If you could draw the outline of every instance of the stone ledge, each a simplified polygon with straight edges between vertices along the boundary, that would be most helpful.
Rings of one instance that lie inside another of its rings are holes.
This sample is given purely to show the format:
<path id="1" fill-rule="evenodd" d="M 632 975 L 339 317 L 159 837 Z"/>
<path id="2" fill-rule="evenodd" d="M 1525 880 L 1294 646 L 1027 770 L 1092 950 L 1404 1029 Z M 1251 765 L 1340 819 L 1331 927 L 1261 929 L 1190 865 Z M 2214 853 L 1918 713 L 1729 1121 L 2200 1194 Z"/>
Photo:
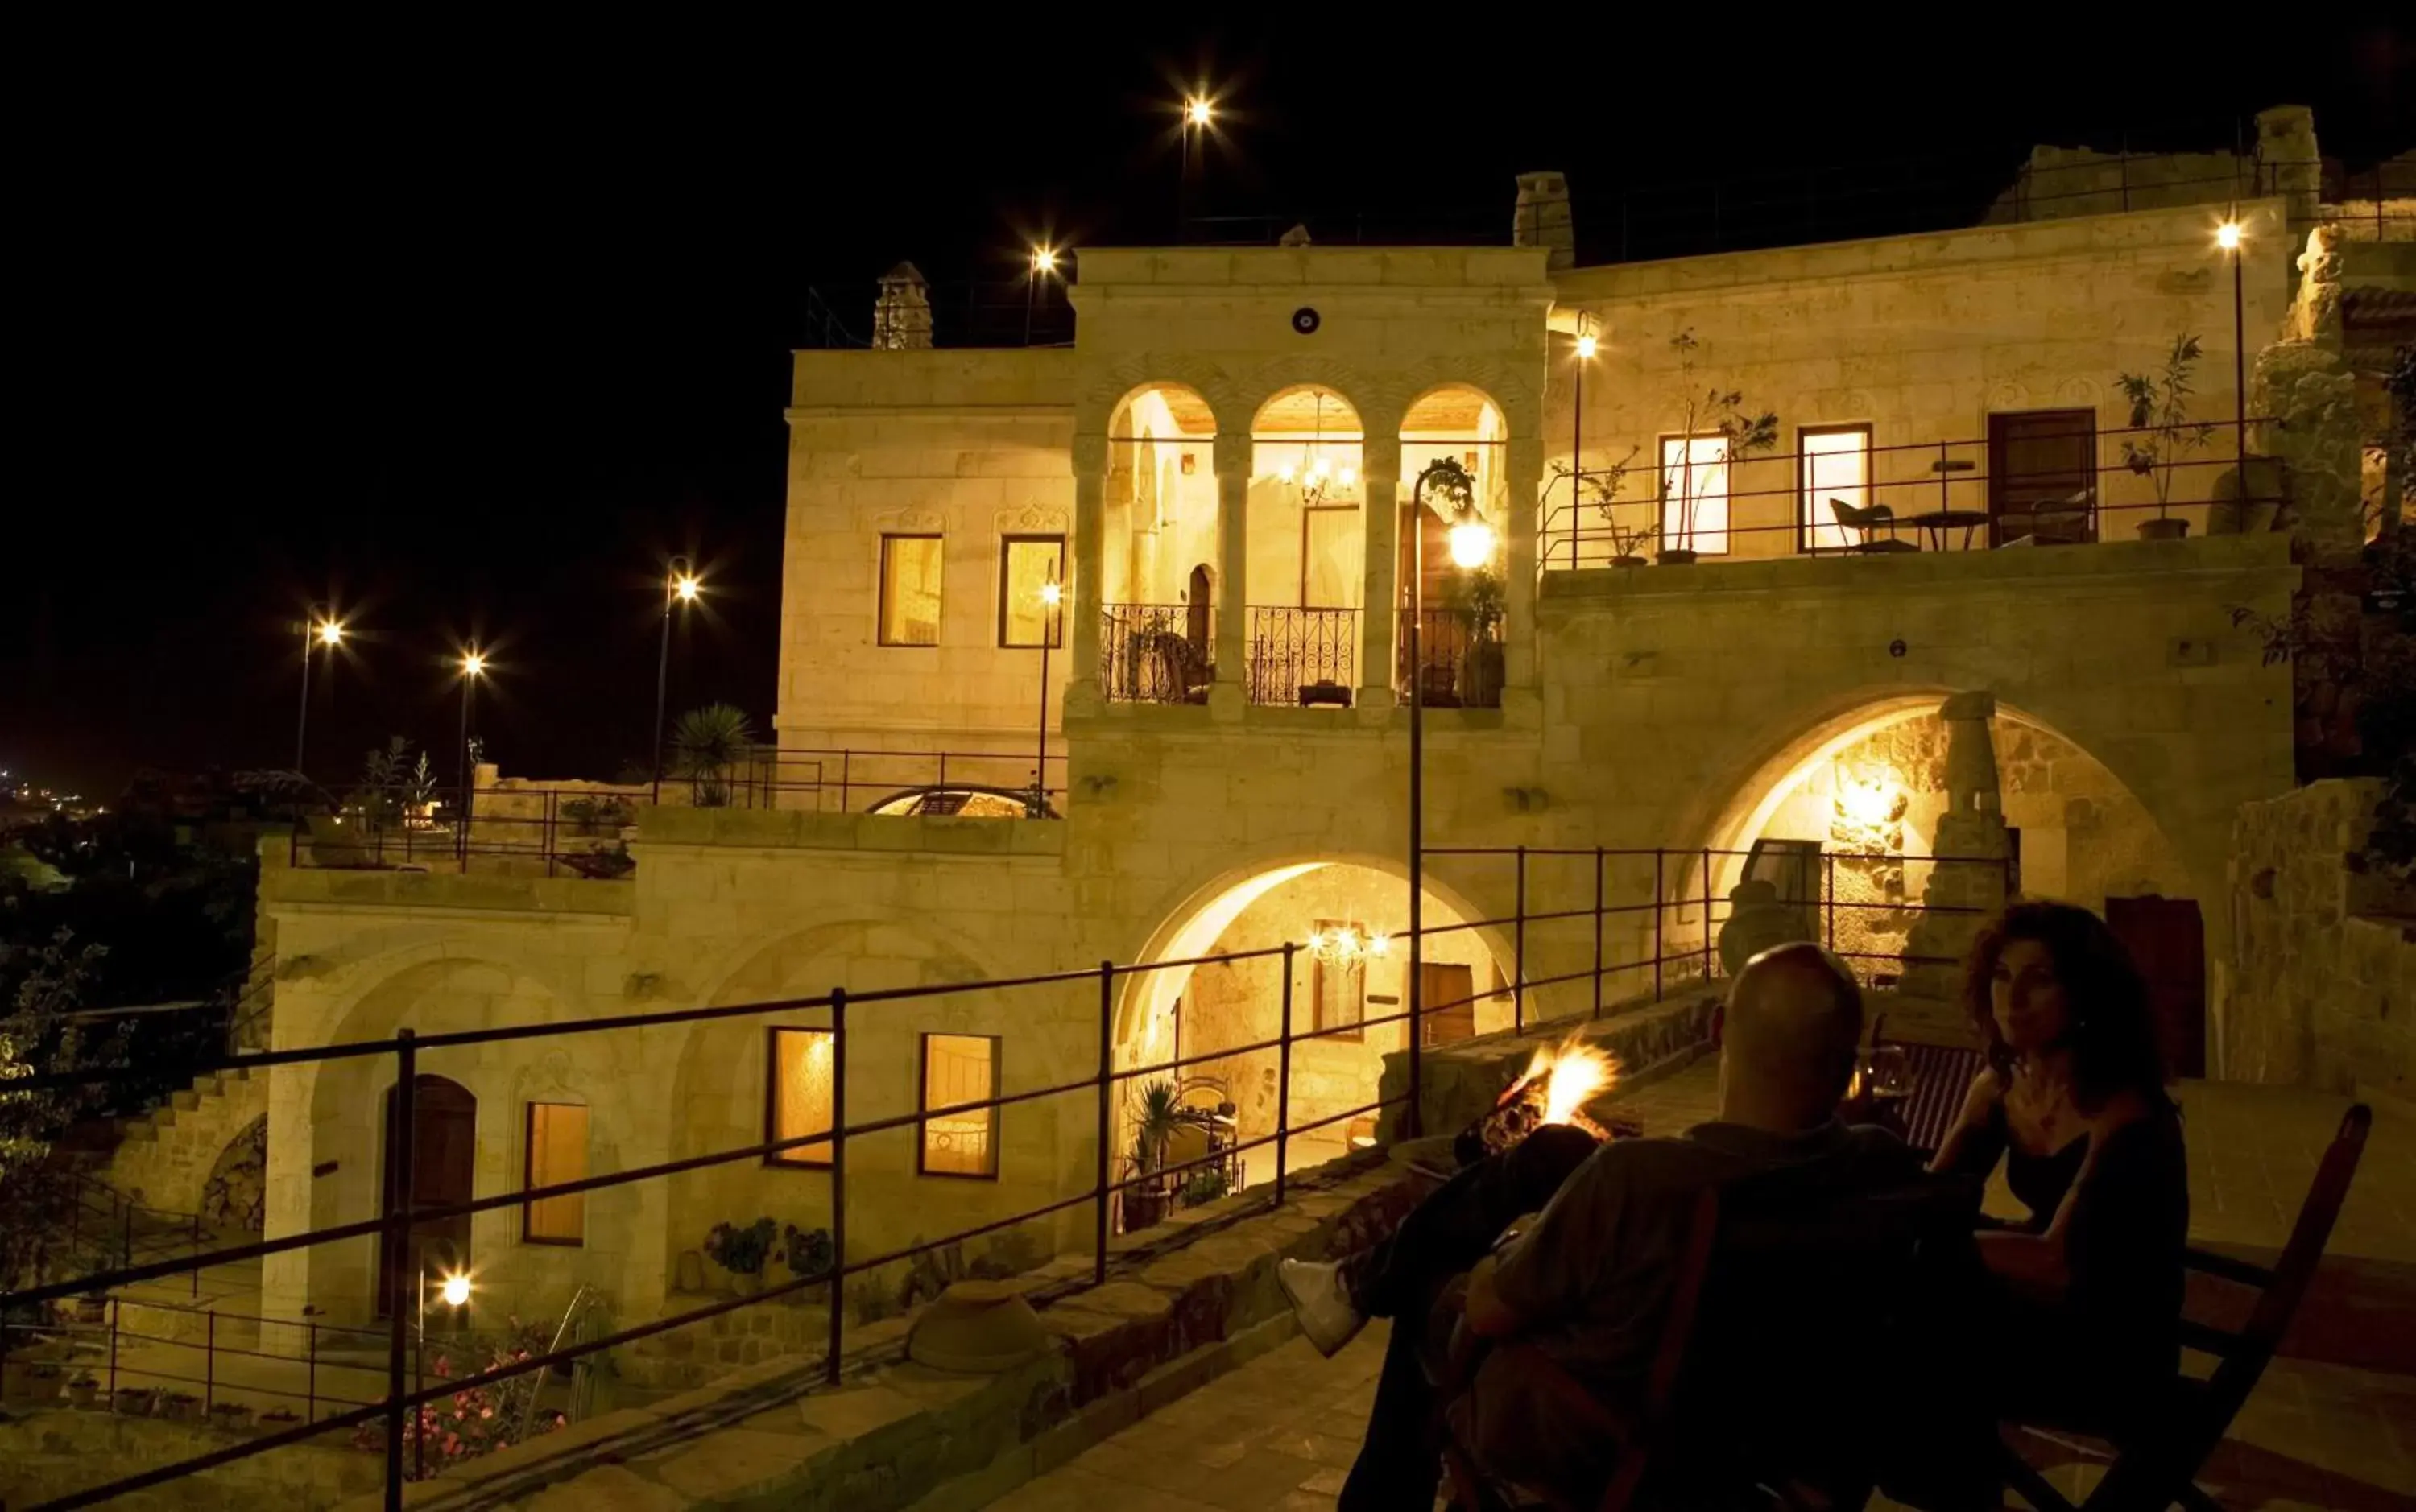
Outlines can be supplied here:
<path id="1" fill-rule="evenodd" d="M 1320 1257 L 1363 1248 L 1392 1229 L 1413 1199 L 1415 1179 L 1406 1167 L 1368 1152 L 1300 1174 L 1286 1204 L 1270 1211 L 1256 1191 L 1185 1211 L 1182 1220 L 1117 1242 L 1107 1285 L 1088 1288 L 1089 1258 L 1059 1260 L 1027 1278 L 1055 1347 L 1025 1366 L 989 1376 L 945 1374 L 906 1361 L 907 1318 L 850 1330 L 839 1388 L 825 1387 L 820 1360 L 792 1355 L 766 1361 L 646 1408 L 623 1410 L 494 1454 L 405 1490 L 408 1506 L 454 1512 L 521 1505 L 550 1508 L 795 1508 L 814 1512 L 945 1512 L 976 1506 L 1291 1337 L 1293 1323 L 1273 1279 L 1279 1257 Z M 375 1496 L 344 1503 L 345 1512 L 371 1512 Z"/>
<path id="2" fill-rule="evenodd" d="M 642 813 L 632 848 L 642 864 L 647 852 L 669 847 L 853 850 L 976 855 L 1054 856 L 1064 849 L 1065 826 L 1063 821 L 817 812 L 809 810 L 702 809 L 666 806 Z"/>

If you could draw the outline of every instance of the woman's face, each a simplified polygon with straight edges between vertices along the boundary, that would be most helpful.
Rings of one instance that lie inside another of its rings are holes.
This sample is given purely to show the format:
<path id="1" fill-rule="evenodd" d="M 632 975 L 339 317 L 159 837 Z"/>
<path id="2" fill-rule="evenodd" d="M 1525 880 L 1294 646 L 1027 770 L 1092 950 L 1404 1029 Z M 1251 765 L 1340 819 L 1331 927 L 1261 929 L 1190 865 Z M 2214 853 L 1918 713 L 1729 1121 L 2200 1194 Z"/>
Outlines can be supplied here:
<path id="1" fill-rule="evenodd" d="M 2069 1025 L 2069 1010 L 2064 989 L 2057 978 L 2051 956 L 2043 942 L 2019 938 L 2007 944 L 1998 957 L 1991 979 L 1992 1011 L 1998 1031 L 2009 1048 L 2019 1054 L 2031 1054 L 2061 1040 Z"/>

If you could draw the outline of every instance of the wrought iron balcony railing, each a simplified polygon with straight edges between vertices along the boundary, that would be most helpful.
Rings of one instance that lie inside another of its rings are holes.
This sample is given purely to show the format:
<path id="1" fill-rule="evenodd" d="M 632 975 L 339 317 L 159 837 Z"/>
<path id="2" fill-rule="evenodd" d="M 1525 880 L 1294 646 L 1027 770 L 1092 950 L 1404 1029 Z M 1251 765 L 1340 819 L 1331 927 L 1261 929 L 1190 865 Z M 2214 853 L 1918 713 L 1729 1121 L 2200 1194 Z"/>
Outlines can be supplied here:
<path id="1" fill-rule="evenodd" d="M 1169 605 L 1115 604 L 1102 606 L 1099 681 L 1104 697 L 1113 702 L 1204 703 L 1215 678 L 1213 622 L 1203 607 L 1182 604 Z"/>
<path id="2" fill-rule="evenodd" d="M 1252 607 L 1249 613 L 1249 697 L 1253 705 L 1349 706 L 1355 684 L 1359 612 L 1356 608 Z"/>
<path id="3" fill-rule="evenodd" d="M 1430 608 L 1420 611 L 1402 610 L 1397 633 L 1395 687 L 1405 701 L 1412 688 L 1410 629 L 1413 615 L 1417 624 L 1417 686 L 1421 702 L 1427 708 L 1499 708 L 1503 676 L 1502 646 L 1498 634 L 1478 635 L 1473 617 L 1463 609 Z"/>

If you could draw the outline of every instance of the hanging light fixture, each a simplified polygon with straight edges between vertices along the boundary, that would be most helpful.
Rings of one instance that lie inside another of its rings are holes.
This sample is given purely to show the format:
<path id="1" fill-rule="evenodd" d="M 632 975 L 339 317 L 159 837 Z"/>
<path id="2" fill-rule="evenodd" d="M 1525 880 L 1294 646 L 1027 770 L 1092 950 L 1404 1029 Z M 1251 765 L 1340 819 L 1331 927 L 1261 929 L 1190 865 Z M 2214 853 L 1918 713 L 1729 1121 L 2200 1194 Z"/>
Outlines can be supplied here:
<path id="1" fill-rule="evenodd" d="M 1322 928 L 1312 928 L 1308 933 L 1306 943 L 1311 955 L 1317 960 L 1329 966 L 1352 966 L 1364 965 L 1367 960 L 1387 958 L 1390 952 L 1390 937 L 1382 932 L 1370 931 L 1364 934 L 1354 925 L 1342 924 Z"/>

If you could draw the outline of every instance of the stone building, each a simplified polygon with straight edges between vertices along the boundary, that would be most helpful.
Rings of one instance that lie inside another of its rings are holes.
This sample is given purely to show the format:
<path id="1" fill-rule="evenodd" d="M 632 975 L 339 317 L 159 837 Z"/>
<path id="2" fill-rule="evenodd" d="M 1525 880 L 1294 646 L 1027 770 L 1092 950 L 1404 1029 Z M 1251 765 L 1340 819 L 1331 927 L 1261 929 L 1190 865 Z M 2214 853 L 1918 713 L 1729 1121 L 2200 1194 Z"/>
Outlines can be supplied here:
<path id="1" fill-rule="evenodd" d="M 889 334 L 872 349 L 795 354 L 776 757 L 754 806 L 636 806 L 630 876 L 598 879 L 481 855 L 461 875 L 316 865 L 272 846 L 262 884 L 279 951 L 275 1040 L 279 1048 L 936 984 L 967 990 L 854 1010 L 845 1075 L 851 1121 L 1077 1082 L 1098 1068 L 1103 1005 L 1090 985 L 1012 991 L 977 985 L 1098 965 L 1191 959 L 1350 932 L 1357 953 L 1270 958 L 1118 979 L 1104 1038 L 1121 1067 L 1268 1039 L 1288 996 L 1298 1027 L 1335 1030 L 1294 1060 L 1294 1124 L 1368 1101 L 1399 1027 L 1353 1028 L 1404 996 L 1403 888 L 1410 680 L 1425 693 L 1427 843 L 1427 883 L 1429 926 L 1502 920 L 1516 908 L 1510 846 L 1565 852 L 1528 867 L 1534 907 L 1583 906 L 1595 888 L 1648 904 L 1604 925 L 1613 963 L 1701 950 L 1757 842 L 1850 856 L 1819 898 L 1910 906 L 1938 886 L 1932 847 L 1986 827 L 1996 878 L 2092 905 L 2154 895 L 2196 919 L 2218 1063 L 2233 922 L 2223 903 L 2237 815 L 2293 786 L 2293 667 L 2269 664 L 2235 609 L 2287 621 L 2302 576 L 2292 546 L 2341 501 L 2302 486 L 2276 519 L 2237 453 L 2284 454 L 2292 484 L 2317 469 L 2256 426 L 2235 445 L 2236 371 L 2264 372 L 2312 294 L 2300 261 L 2324 209 L 2288 187 L 2227 205 L 2176 199 L 1925 234 L 1607 266 L 1573 265 L 1565 187 L 1532 247 L 1104 248 L 1080 253 L 1071 345 L 1003 351 L 954 348 L 901 267 L 883 285 Z M 827 1127 L 828 1015 L 802 1010 L 423 1052 L 447 1188 L 460 1196 L 694 1157 Z M 808 1149 L 476 1218 L 450 1240 L 502 1303 L 526 1313 L 592 1284 L 631 1323 L 671 1307 L 715 1222 L 826 1221 L 830 1177 Z M 1087 1093 L 901 1128 L 851 1143 L 848 1250 L 869 1256 L 1086 1190 L 1097 1155 Z M 267 1228 L 272 1236 L 377 1212 L 391 1055 L 270 1072 Z M 1524 932 L 1487 922 L 1438 937 L 1434 979 L 1477 999 L 1457 1033 L 1507 1024 L 1505 982 L 1582 970 L 1598 946 L 1586 920 Z M 2200 338 L 2195 417 L 2226 425 L 2135 470 L 2120 374 L 2157 370 L 2180 335 Z M 356 1322 L 374 1310 L 376 1255 L 367 1237 L 269 1257 L 265 1306 Z M 1448 515 L 1416 496 L 1438 462 L 1462 469 L 1499 546 L 1479 573 L 1449 566 Z M 1208 1067 L 1246 1135 L 1273 1128 L 1272 1057 L 1256 1051 Z M 1894 982 L 1913 912 L 1874 906 L 1847 925 L 1877 985 Z M 1012 1231 L 1022 1256 L 1090 1243 L 1080 1209 Z M 1590 1010 L 1582 981 L 1531 993 L 1530 1017 Z M 1346 1120 L 1294 1143 L 1303 1160 L 1367 1132 Z M 1403 633 L 1412 590 L 1427 606 L 1416 668 Z M 2188 522 L 2184 539 L 2137 538 L 2160 515 Z M 1049 814 L 1022 817 L 1036 768 Z M 1639 967 L 1609 997 L 1650 992 Z"/>

